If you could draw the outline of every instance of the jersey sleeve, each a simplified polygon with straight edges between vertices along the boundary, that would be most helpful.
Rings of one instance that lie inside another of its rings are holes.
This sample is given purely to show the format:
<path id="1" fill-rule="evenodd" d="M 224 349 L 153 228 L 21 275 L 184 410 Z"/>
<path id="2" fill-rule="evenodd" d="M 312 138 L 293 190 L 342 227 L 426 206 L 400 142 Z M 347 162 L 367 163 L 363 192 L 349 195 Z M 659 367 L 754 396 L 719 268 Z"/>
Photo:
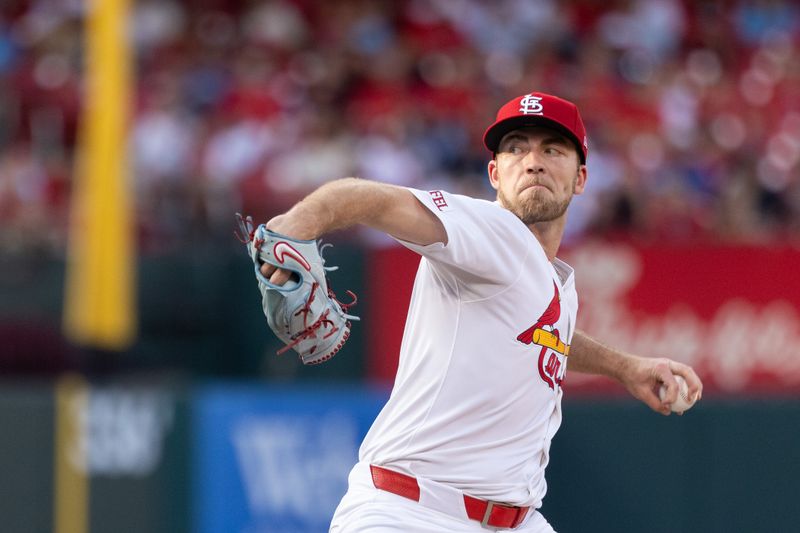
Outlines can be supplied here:
<path id="1" fill-rule="evenodd" d="M 469 276 L 496 283 L 505 283 L 516 278 L 524 264 L 534 239 L 528 230 L 516 216 L 495 203 L 437 190 L 427 191 L 409 188 L 410 192 L 442 222 L 447 234 L 447 243 L 436 243 L 425 246 L 399 240 L 400 243 L 431 261 L 436 268 L 447 270 L 457 276 Z"/>

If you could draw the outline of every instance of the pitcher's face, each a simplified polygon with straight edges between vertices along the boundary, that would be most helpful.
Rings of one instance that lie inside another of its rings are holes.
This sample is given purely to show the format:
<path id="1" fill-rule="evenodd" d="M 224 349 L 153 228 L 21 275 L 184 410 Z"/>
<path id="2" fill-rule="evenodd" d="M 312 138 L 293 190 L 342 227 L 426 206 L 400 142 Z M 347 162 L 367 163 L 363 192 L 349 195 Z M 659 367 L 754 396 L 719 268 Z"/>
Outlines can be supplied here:
<path id="1" fill-rule="evenodd" d="M 499 202 L 513 213 L 527 225 L 555 220 L 564 215 L 573 195 L 583 193 L 587 175 L 586 166 L 581 164 L 575 145 L 566 137 L 553 129 L 537 126 L 515 130 L 505 135 L 499 144 L 497 155 L 489 164 L 488 170 L 491 184 L 497 190 Z"/>

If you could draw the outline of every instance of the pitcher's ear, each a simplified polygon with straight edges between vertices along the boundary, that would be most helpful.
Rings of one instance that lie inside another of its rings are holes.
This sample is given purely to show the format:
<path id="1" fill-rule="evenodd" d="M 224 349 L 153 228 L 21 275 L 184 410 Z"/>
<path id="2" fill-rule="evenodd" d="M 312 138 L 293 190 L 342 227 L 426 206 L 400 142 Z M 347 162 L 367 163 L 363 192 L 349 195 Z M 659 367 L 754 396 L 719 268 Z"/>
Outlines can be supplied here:
<path id="1" fill-rule="evenodd" d="M 489 161 L 487 168 L 488 176 L 490 183 L 493 189 L 497 190 L 499 187 L 499 180 L 496 157 Z"/>
<path id="2" fill-rule="evenodd" d="M 588 177 L 588 172 L 586 164 L 581 164 L 578 168 L 575 182 L 574 193 L 577 194 L 581 194 L 584 192 L 586 184 Z"/>

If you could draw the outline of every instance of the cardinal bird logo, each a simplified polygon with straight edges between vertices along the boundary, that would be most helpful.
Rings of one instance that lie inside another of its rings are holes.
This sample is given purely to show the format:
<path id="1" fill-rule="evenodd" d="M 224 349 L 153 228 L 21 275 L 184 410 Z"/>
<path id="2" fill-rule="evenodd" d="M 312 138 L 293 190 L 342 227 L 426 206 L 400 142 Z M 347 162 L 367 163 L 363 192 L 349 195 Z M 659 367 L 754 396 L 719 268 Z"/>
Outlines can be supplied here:
<path id="1" fill-rule="evenodd" d="M 552 389 L 560 385 L 563 377 L 561 356 L 566 357 L 569 352 L 569 346 L 561 340 L 559 330 L 554 327 L 561 315 L 561 299 L 557 284 L 553 282 L 554 296 L 546 309 L 535 324 L 518 335 L 516 339 L 524 344 L 534 344 L 541 347 L 538 359 L 538 368 L 539 374 L 543 381 Z"/>

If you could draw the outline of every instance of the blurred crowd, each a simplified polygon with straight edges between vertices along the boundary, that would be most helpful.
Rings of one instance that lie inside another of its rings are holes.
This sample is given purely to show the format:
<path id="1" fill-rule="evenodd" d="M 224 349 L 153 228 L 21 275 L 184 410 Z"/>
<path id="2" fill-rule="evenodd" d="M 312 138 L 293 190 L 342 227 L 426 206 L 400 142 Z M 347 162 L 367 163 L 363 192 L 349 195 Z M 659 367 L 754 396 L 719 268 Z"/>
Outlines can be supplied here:
<path id="1" fill-rule="evenodd" d="M 496 109 L 511 97 L 536 90 L 558 94 L 580 104 L 589 134 L 589 191 L 574 202 L 567 239 L 620 235 L 659 241 L 702 239 L 750 243 L 796 240 L 800 225 L 800 6 L 792 0 L 618 0 L 614 1 L 482 0 L 132 0 L 131 39 L 134 44 L 136 84 L 129 144 L 140 241 L 144 250 L 171 247 L 199 239 L 231 238 L 234 211 L 245 211 L 260 220 L 273 216 L 325 181 L 350 175 L 423 188 L 435 188 L 492 198 L 484 173 L 489 156 L 480 140 Z M 42 245 L 63 250 L 82 96 L 82 0 L 5 0 L 0 8 L 0 251 Z"/>

